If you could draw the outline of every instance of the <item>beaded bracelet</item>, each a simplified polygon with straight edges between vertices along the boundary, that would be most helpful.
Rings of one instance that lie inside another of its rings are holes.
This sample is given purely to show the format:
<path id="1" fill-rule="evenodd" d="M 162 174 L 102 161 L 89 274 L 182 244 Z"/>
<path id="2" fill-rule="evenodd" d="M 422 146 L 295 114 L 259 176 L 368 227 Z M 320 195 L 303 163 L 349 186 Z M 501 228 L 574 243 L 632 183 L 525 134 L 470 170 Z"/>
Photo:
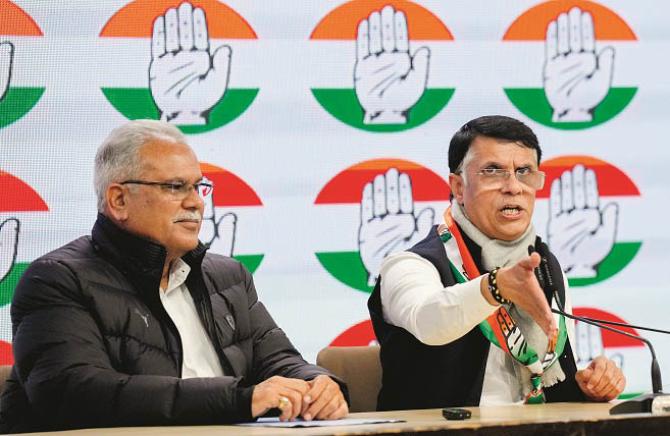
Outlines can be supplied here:
<path id="1" fill-rule="evenodd" d="M 497 285 L 497 274 L 500 268 L 497 267 L 490 271 L 488 279 L 488 288 L 494 300 L 500 304 L 508 304 L 512 302 L 502 296 Z"/>

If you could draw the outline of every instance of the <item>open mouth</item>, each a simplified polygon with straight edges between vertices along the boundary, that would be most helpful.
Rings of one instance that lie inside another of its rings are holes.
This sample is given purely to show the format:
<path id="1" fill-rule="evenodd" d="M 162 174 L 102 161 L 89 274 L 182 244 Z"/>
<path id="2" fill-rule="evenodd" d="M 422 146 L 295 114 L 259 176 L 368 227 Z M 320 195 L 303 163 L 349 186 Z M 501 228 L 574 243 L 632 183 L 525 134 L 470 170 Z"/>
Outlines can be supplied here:
<path id="1" fill-rule="evenodd" d="M 506 205 L 500 210 L 504 217 L 516 217 L 520 215 L 523 210 L 520 206 L 516 205 Z"/>

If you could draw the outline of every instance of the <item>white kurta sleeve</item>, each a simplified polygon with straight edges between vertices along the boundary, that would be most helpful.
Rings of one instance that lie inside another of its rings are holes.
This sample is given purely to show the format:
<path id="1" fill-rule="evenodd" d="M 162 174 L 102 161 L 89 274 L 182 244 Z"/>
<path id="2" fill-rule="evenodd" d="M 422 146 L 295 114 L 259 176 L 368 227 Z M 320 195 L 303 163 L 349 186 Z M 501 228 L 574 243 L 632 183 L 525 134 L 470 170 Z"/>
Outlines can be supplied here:
<path id="1" fill-rule="evenodd" d="M 498 307 L 488 303 L 481 293 L 480 288 L 481 276 L 467 282 L 446 287 L 442 285 L 437 269 L 427 260 L 416 254 L 409 252 L 403 252 L 388 256 L 383 262 L 380 270 L 382 311 L 386 322 L 405 329 L 426 345 L 445 345 L 463 336 L 494 312 Z"/>

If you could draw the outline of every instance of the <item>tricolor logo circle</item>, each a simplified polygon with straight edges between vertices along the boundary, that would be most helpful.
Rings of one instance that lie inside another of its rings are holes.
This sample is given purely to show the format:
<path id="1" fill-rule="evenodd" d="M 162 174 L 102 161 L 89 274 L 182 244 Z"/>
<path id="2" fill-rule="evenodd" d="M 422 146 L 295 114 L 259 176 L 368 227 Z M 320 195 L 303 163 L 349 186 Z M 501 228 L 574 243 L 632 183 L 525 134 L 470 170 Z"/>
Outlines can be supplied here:
<path id="1" fill-rule="evenodd" d="M 253 218 L 254 210 L 263 205 L 262 201 L 254 190 L 238 176 L 220 167 L 206 163 L 201 163 L 201 170 L 205 179 L 213 184 L 213 190 L 203 193 L 205 200 L 205 210 L 200 234 L 200 238 L 204 243 L 209 245 L 211 252 L 235 258 L 243 264 L 252 273 L 256 271 L 264 257 L 263 253 L 245 253 L 244 251 L 248 245 L 238 237 L 244 228 L 254 228 L 250 223 Z"/>
<path id="2" fill-rule="evenodd" d="M 335 118 L 350 126 L 371 132 L 394 132 L 414 128 L 428 121 L 444 108 L 454 94 L 454 87 L 439 86 L 443 78 L 431 72 L 431 57 L 436 55 L 436 49 L 440 44 L 454 40 L 451 32 L 433 13 L 421 6 L 406 0 L 356 0 L 345 3 L 333 10 L 321 20 L 311 34 L 310 39 L 322 45 L 330 59 L 333 55 L 343 57 L 342 62 L 338 63 L 337 82 L 315 84 L 310 88 L 318 103 Z M 334 65 L 331 58 L 327 65 Z"/>
<path id="3" fill-rule="evenodd" d="M 530 68 L 534 77 L 528 87 L 509 86 L 503 90 L 514 106 L 528 117 L 545 126 L 567 130 L 584 129 L 604 123 L 621 113 L 634 97 L 638 87 L 623 83 L 626 79 L 617 77 L 618 65 L 627 60 L 621 56 L 617 56 L 617 47 L 637 40 L 635 33 L 623 19 L 611 10 L 595 2 L 584 0 L 562 0 L 544 2 L 526 11 L 513 22 L 503 37 L 503 41 L 517 43 L 525 42 L 544 46 L 543 59 L 538 58 L 534 68 Z"/>
<path id="4" fill-rule="evenodd" d="M 0 196 L 3 200 L 0 204 L 0 325 L 11 326 L 9 309 L 16 285 L 30 263 L 29 259 L 23 259 L 21 254 L 26 250 L 19 250 L 22 243 L 21 233 L 22 225 L 33 217 L 35 212 L 47 212 L 49 208 L 45 202 L 35 190 L 18 178 L 6 172 L 0 171 Z M 0 364 L 10 364 L 14 362 L 11 351 L 11 329 L 5 330 L 0 329 Z"/>
<path id="5" fill-rule="evenodd" d="M 383 259 L 386 255 L 409 248 L 425 237 L 435 222 L 435 210 L 442 211 L 449 200 L 450 190 L 444 179 L 431 170 L 413 162 L 401 159 L 391 158 L 365 161 L 352 166 L 340 172 L 323 187 L 317 196 L 315 204 L 321 208 L 328 208 L 328 214 L 337 225 L 337 229 L 329 229 L 328 233 L 332 236 L 330 248 L 316 253 L 319 262 L 335 279 L 355 289 L 365 292 L 371 292 Z"/>
<path id="6" fill-rule="evenodd" d="M 537 193 L 538 202 L 535 214 L 535 223 L 539 233 L 546 232 L 545 241 L 558 259 L 572 286 L 584 286 L 600 282 L 613 276 L 625 268 L 634 258 L 642 245 L 642 241 L 630 240 L 626 237 L 628 229 L 622 229 L 620 216 L 633 208 L 639 200 L 640 192 L 634 182 L 620 169 L 602 160 L 588 156 L 564 156 L 545 161 L 540 167 L 547 175 L 544 188 Z"/>
<path id="7" fill-rule="evenodd" d="M 141 45 L 145 51 L 135 70 L 129 72 L 135 80 L 136 86 L 103 86 L 102 91 L 109 102 L 121 113 L 129 119 L 163 119 L 176 125 L 185 133 L 193 134 L 213 130 L 229 123 L 237 118 L 249 108 L 258 93 L 258 88 L 243 88 L 235 86 L 235 65 L 237 61 L 235 41 L 257 39 L 256 34 L 247 21 L 231 8 L 214 0 L 195 0 L 188 2 L 177 2 L 170 0 L 137 0 L 121 8 L 106 24 L 100 33 L 101 38 L 122 38 L 128 41 L 130 49 Z"/>
<path id="8" fill-rule="evenodd" d="M 25 83 L 24 77 L 30 77 L 23 70 L 23 66 L 16 63 L 17 54 L 25 49 L 21 42 L 29 38 L 43 37 L 42 31 L 33 19 L 19 7 L 10 1 L 0 2 L 0 128 L 10 125 L 22 117 L 34 107 L 44 93 L 45 88 Z"/>

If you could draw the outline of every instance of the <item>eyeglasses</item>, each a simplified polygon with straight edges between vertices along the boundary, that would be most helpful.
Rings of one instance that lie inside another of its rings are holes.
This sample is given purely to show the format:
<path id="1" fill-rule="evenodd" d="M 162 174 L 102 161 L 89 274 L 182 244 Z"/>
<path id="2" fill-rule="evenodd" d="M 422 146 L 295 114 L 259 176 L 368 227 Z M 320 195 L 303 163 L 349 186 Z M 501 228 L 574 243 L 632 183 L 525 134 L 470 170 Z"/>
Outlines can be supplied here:
<path id="1" fill-rule="evenodd" d="M 139 180 L 129 180 L 119 183 L 123 185 L 128 184 L 135 184 L 149 186 L 156 186 L 162 188 L 160 189 L 175 199 L 181 200 L 187 197 L 194 189 L 200 197 L 204 198 L 212 192 L 213 184 L 207 181 L 202 181 L 191 184 L 182 182 L 163 182 Z"/>
<path id="2" fill-rule="evenodd" d="M 516 169 L 514 172 L 516 179 L 521 183 L 533 189 L 538 190 L 543 188 L 545 180 L 545 173 L 537 170 L 532 170 L 531 168 L 526 167 Z M 477 175 L 481 176 L 482 180 L 489 185 L 493 185 L 500 186 L 510 178 L 511 173 L 508 169 L 494 168 L 484 168 L 476 173 Z"/>

